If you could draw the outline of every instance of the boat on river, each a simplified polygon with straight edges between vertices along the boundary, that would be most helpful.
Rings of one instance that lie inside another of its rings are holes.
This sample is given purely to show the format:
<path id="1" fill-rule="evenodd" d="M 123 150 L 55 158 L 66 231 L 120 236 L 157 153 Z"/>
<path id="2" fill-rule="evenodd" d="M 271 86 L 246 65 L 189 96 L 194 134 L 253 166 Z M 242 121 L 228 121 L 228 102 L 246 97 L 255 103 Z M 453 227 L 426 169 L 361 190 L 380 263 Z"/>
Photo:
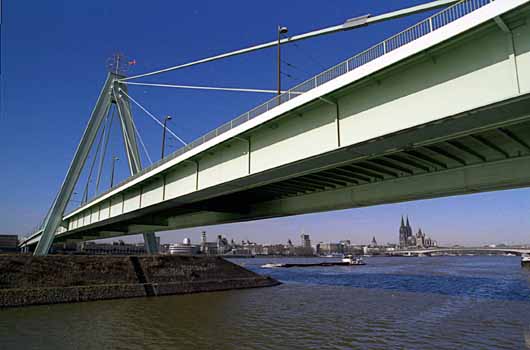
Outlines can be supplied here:
<path id="1" fill-rule="evenodd" d="M 349 254 L 342 256 L 342 262 L 346 263 L 350 265 L 364 265 L 366 264 L 362 258 L 363 257 L 356 257 L 350 254 Z"/>
<path id="2" fill-rule="evenodd" d="M 341 261 L 333 261 L 329 262 L 329 261 L 324 262 L 312 263 L 268 263 L 261 266 L 263 268 L 280 268 L 303 267 L 318 267 L 341 266 L 353 266 L 366 265 L 366 264 L 361 257 L 355 257 L 349 254 L 342 257 Z"/>
<path id="3" fill-rule="evenodd" d="M 530 254 L 526 254 L 526 253 L 521 255 L 521 266 L 530 267 Z"/>

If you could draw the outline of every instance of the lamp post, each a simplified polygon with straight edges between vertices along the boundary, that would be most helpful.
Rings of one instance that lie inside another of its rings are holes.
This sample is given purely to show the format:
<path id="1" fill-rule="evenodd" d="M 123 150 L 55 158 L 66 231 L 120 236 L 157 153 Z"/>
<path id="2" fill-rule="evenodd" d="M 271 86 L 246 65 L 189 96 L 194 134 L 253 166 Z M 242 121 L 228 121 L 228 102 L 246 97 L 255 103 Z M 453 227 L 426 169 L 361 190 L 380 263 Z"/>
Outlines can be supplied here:
<path id="1" fill-rule="evenodd" d="M 112 188 L 114 184 L 115 165 L 115 162 L 120 159 L 116 156 L 113 156 L 112 159 L 111 175 L 110 182 L 110 187 Z"/>
<path id="2" fill-rule="evenodd" d="M 163 159 L 164 158 L 165 148 L 166 130 L 168 128 L 166 127 L 167 121 L 173 119 L 169 115 L 164 118 L 163 129 L 162 141 L 161 154 L 161 159 Z"/>
<path id="3" fill-rule="evenodd" d="M 277 94 L 280 95 L 281 93 L 281 48 L 280 50 L 281 42 L 281 35 L 284 34 L 288 33 L 288 29 L 289 28 L 278 25 L 277 30 L 278 37 L 277 46 L 277 75 L 278 89 Z"/>

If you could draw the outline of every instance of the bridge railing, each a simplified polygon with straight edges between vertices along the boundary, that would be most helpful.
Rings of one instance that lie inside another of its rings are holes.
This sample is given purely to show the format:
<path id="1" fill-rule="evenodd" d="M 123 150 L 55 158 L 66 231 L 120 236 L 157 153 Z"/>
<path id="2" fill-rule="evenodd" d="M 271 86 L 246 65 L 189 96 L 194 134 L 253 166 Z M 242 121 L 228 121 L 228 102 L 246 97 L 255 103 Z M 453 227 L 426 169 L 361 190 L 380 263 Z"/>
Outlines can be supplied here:
<path id="1" fill-rule="evenodd" d="M 411 27 L 385 40 L 350 58 L 295 86 L 284 93 L 271 99 L 202 136 L 158 161 L 143 169 L 136 174 L 119 183 L 112 188 L 96 196 L 93 200 L 105 195 L 113 189 L 122 186 L 141 175 L 151 170 L 224 133 L 272 109 L 336 78 L 360 67 L 388 53 L 436 30 L 486 5 L 495 0 L 463 0 L 431 16 Z"/>

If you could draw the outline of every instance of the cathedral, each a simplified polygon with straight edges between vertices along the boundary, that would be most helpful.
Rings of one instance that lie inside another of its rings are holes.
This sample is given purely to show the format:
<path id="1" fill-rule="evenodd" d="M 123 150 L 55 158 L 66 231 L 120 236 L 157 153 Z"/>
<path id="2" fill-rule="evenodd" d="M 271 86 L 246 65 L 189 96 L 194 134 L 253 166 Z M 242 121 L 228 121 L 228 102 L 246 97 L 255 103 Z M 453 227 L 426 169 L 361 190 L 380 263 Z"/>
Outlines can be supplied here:
<path id="1" fill-rule="evenodd" d="M 421 227 L 415 235 L 413 234 L 411 225 L 410 224 L 408 216 L 406 217 L 406 225 L 402 215 L 401 221 L 401 225 L 399 231 L 399 248 L 426 248 L 433 247 L 437 245 L 436 241 L 434 241 L 423 232 L 422 233 Z"/>

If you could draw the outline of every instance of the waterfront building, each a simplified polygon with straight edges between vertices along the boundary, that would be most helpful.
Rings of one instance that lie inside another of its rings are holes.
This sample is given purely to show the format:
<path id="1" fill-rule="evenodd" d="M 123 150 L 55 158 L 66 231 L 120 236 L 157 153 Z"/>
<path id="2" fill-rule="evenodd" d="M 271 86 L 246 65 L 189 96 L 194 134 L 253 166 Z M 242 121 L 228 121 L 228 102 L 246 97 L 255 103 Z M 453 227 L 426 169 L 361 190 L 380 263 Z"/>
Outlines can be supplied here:
<path id="1" fill-rule="evenodd" d="M 169 247 L 172 245 L 170 244 L 161 244 L 160 247 L 160 251 L 159 249 L 160 254 L 169 254 Z"/>
<path id="2" fill-rule="evenodd" d="M 404 222 L 403 215 L 401 218 L 401 225 L 399 231 L 399 242 L 400 248 L 404 248 L 415 245 L 415 239 L 410 225 L 408 215 L 406 219 L 406 225 Z"/>
<path id="3" fill-rule="evenodd" d="M 121 240 L 120 241 L 109 243 L 82 242 L 78 247 L 78 251 L 85 254 L 92 255 L 139 255 L 146 254 L 144 243 L 126 243 Z"/>
<path id="4" fill-rule="evenodd" d="M 18 250 L 18 236 L 16 235 L 4 234 L 0 234 L 0 252 L 17 252 Z"/>
<path id="5" fill-rule="evenodd" d="M 79 252 L 79 248 L 78 243 L 74 242 L 63 242 L 59 243 L 54 243 L 51 248 L 51 252 L 54 254 L 75 254 Z"/>
<path id="6" fill-rule="evenodd" d="M 263 247 L 263 254 L 266 255 L 286 255 L 285 252 L 285 246 L 282 244 L 270 244 L 272 245 L 267 245 Z"/>
<path id="7" fill-rule="evenodd" d="M 310 237 L 308 234 L 302 233 L 301 236 L 301 247 L 306 248 L 311 248 L 311 244 Z"/>
<path id="8" fill-rule="evenodd" d="M 216 241 L 212 242 L 208 242 L 207 239 L 206 233 L 204 230 L 201 235 L 201 241 L 199 250 L 201 254 L 212 255 L 221 255 L 225 254 L 231 250 L 233 246 L 229 243 L 227 239 L 221 235 L 218 235 Z"/>
<path id="9" fill-rule="evenodd" d="M 185 238 L 182 243 L 172 244 L 169 247 L 169 253 L 173 255 L 193 255 L 199 253 L 200 249 L 200 247 L 192 244 L 190 239 L 189 238 Z"/>
<path id="10" fill-rule="evenodd" d="M 313 248 L 312 248 L 311 244 L 310 237 L 308 234 L 302 233 L 300 237 L 301 237 L 301 246 L 297 247 L 295 247 L 294 252 L 295 255 L 304 256 L 313 256 L 314 254 Z"/>
<path id="11" fill-rule="evenodd" d="M 433 247 L 437 246 L 437 243 L 429 237 L 419 228 L 418 232 L 414 236 L 409 220 L 408 215 L 405 223 L 402 215 L 401 219 L 401 223 L 399 231 L 399 246 L 401 249 L 408 248 L 426 248 Z"/>
<path id="12" fill-rule="evenodd" d="M 344 245 L 340 243 L 326 243 L 320 242 L 316 247 L 316 253 L 320 255 L 341 254 L 345 253 L 344 252 Z"/>
<path id="13" fill-rule="evenodd" d="M 208 242 L 207 240 L 206 233 L 204 230 L 201 235 L 201 238 L 200 253 L 208 255 L 217 255 L 218 253 L 218 243 L 217 241 L 213 242 Z"/>
<path id="14" fill-rule="evenodd" d="M 217 254 L 222 255 L 226 253 L 231 250 L 231 246 L 229 244 L 227 239 L 221 235 L 219 235 L 218 234 L 216 244 L 217 242 Z"/>

